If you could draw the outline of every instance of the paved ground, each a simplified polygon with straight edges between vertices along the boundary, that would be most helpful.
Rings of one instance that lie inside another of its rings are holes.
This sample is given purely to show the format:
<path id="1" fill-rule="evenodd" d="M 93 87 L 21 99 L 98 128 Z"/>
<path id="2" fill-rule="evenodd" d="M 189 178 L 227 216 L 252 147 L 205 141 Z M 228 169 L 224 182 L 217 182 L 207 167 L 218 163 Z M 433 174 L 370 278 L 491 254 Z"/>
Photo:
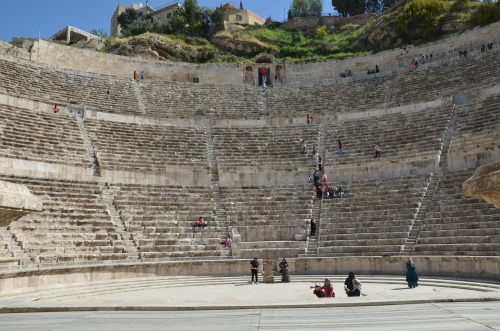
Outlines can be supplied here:
<path id="1" fill-rule="evenodd" d="M 0 328 L 5 331 L 86 330 L 118 330 L 123 331 L 134 330 L 228 330 L 232 331 L 275 330 L 326 330 L 373 331 L 404 330 L 483 331 L 500 330 L 500 302 L 478 302 L 476 303 L 448 303 L 384 306 L 358 306 L 354 304 L 350 307 L 274 309 L 217 310 L 203 311 L 147 311 L 141 312 L 135 311 L 125 312 L 121 311 L 105 312 L 61 312 L 12 314 L 0 314 Z"/>
<path id="2" fill-rule="evenodd" d="M 363 297 L 347 298 L 343 290 L 343 277 L 331 277 L 337 294 L 336 298 L 316 298 L 309 287 L 326 277 L 319 276 L 292 276 L 292 283 L 250 284 L 247 277 L 168 277 L 124 280 L 97 283 L 90 286 L 62 287 L 21 295 L 0 297 L 0 330 L 167 330 L 303 330 L 307 329 L 366 330 L 500 330 L 500 283 L 423 278 L 417 289 L 408 289 L 402 277 L 358 276 L 363 284 Z"/>

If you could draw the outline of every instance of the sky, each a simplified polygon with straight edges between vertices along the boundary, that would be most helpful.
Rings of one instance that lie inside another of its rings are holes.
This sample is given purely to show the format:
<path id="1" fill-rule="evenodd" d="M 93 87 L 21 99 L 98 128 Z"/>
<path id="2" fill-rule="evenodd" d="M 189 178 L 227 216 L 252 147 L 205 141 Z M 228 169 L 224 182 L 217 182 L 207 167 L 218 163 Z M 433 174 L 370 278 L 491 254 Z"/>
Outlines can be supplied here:
<path id="1" fill-rule="evenodd" d="M 145 6 L 145 0 L 53 0 L 2 0 L 0 12 L 0 40 L 11 41 L 13 37 L 40 38 L 48 38 L 66 26 L 71 25 L 88 32 L 93 29 L 102 29 L 109 33 L 110 20 L 116 8 L 119 4 L 129 5 L 142 2 Z M 288 10 L 292 0 L 243 0 L 243 6 L 264 18 L 271 16 L 275 21 L 281 21 L 285 19 L 284 15 Z M 229 0 L 198 0 L 198 5 L 214 8 L 222 4 L 226 4 Z M 150 0 L 149 5 L 154 8 L 160 7 L 171 2 L 170 0 Z M 333 12 L 331 0 L 324 1 L 323 12 Z M 239 0 L 231 0 L 234 5 L 239 6 Z M 179 0 L 182 4 L 185 0 Z"/>

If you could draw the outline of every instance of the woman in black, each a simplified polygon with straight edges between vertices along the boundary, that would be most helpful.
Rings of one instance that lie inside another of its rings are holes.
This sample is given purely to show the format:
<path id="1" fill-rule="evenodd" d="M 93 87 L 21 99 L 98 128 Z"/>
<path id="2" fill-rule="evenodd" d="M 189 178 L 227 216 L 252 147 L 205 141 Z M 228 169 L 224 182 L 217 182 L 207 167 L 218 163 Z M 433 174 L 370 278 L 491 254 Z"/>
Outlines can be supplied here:
<path id="1" fill-rule="evenodd" d="M 346 279 L 344 283 L 345 286 L 344 287 L 345 289 L 349 289 L 349 291 L 353 291 L 354 290 L 354 286 L 352 280 L 355 279 L 354 273 L 353 272 L 349 272 L 349 276 Z"/>

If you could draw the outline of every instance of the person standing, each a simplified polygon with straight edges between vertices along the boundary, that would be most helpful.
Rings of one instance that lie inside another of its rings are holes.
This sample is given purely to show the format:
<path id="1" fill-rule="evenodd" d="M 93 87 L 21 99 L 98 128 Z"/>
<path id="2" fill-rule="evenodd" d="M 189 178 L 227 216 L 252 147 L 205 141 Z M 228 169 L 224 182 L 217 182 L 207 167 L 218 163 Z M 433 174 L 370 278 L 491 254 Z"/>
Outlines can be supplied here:
<path id="1" fill-rule="evenodd" d="M 59 112 L 59 108 L 57 104 L 55 104 L 54 108 L 53 106 L 53 111 L 54 113 L 58 113 Z"/>
<path id="2" fill-rule="evenodd" d="M 110 92 L 111 91 L 107 90 L 105 97 L 108 102 L 110 99 Z"/>
<path id="3" fill-rule="evenodd" d="M 319 171 L 323 171 L 323 161 L 321 156 L 318 156 L 318 167 Z"/>
<path id="4" fill-rule="evenodd" d="M 134 71 L 133 76 L 133 78 L 136 82 L 138 79 L 138 75 L 137 71 Z"/>
<path id="5" fill-rule="evenodd" d="M 307 141 L 304 139 L 301 140 L 302 148 L 302 154 L 306 154 L 307 150 Z"/>
<path id="6" fill-rule="evenodd" d="M 288 264 L 285 258 L 283 258 L 282 262 L 279 264 L 281 276 L 282 276 L 281 281 L 284 282 L 290 282 L 290 279 L 288 271 Z"/>
<path id="7" fill-rule="evenodd" d="M 313 216 L 310 221 L 310 226 L 311 232 L 310 236 L 314 236 L 315 235 L 317 223 L 314 216 Z"/>
<path id="8" fill-rule="evenodd" d="M 145 75 L 144 71 L 141 71 L 140 75 L 140 79 L 143 80 L 145 76 Z"/>
<path id="9" fill-rule="evenodd" d="M 375 158 L 379 157 L 377 158 L 380 158 L 381 157 L 380 152 L 382 151 L 378 144 L 378 143 L 374 145 L 375 154 Z"/>
<path id="10" fill-rule="evenodd" d="M 343 144 L 339 139 L 338 144 L 339 155 L 343 155 L 344 153 Z"/>
<path id="11" fill-rule="evenodd" d="M 406 275 L 406 279 L 409 288 L 414 288 L 418 286 L 418 279 L 419 281 L 418 275 L 416 272 L 416 266 L 411 257 L 407 260 L 406 267 L 407 270 Z"/>
<path id="12" fill-rule="evenodd" d="M 259 265 L 258 258 L 256 257 L 251 261 L 250 262 L 251 270 L 252 284 L 257 283 L 258 285 L 258 271 Z M 255 281 L 254 283 L 254 279 L 255 277 Z"/>

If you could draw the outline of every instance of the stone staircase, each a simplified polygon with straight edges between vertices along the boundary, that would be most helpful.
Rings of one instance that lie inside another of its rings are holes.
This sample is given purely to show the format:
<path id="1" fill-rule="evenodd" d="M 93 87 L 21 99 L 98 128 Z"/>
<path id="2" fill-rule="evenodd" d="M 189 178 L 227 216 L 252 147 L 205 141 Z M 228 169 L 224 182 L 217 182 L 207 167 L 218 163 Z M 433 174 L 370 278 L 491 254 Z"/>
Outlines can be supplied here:
<path id="1" fill-rule="evenodd" d="M 216 192 L 216 215 L 217 224 L 220 229 L 225 229 L 225 231 L 219 233 L 219 237 L 221 242 L 225 240 L 229 237 L 229 225 L 227 212 L 224 205 L 224 200 L 219 185 L 218 165 L 217 158 L 215 150 L 214 141 L 214 137 L 211 128 L 208 128 L 206 132 L 207 144 L 207 154 L 209 166 L 210 167 L 211 185 L 212 189 Z M 229 249 L 227 255 L 232 255 L 232 253 Z"/>
<path id="2" fill-rule="evenodd" d="M 100 177 L 100 167 L 99 160 L 97 156 L 97 152 L 96 149 L 92 143 L 89 133 L 87 129 L 84 124 L 83 119 L 79 117 L 77 117 L 77 122 L 81 132 L 85 148 L 89 157 L 92 161 L 93 169 L 93 175 L 96 180 Z"/>
<path id="3" fill-rule="evenodd" d="M 299 257 L 309 257 L 318 256 L 320 230 L 321 208 L 323 201 L 322 199 L 315 199 L 313 202 L 313 209 L 312 213 L 316 220 L 316 231 L 315 236 L 310 236 L 310 226 L 307 227 L 308 231 L 309 231 L 308 236 L 308 244 L 306 254 L 299 254 Z"/>
<path id="4" fill-rule="evenodd" d="M 439 167 L 445 172 L 448 168 L 448 156 L 450 148 L 452 138 L 454 134 L 456 128 L 457 120 L 457 114 L 456 107 L 454 104 L 451 111 L 450 120 L 442 138 L 442 143 L 441 148 L 439 152 Z"/>
<path id="5" fill-rule="evenodd" d="M 390 78 L 387 90 L 387 92 L 385 100 L 385 105 L 386 107 L 390 107 L 391 104 L 393 99 L 393 90 L 395 82 L 395 78 L 397 77 L 397 72 L 395 71 L 393 71 Z"/>
<path id="6" fill-rule="evenodd" d="M 140 82 L 135 83 L 137 84 L 133 84 L 133 88 L 135 92 L 137 99 L 140 113 L 143 114 L 147 113 L 146 101 L 143 95 Z"/>
<path id="7" fill-rule="evenodd" d="M 428 210 L 432 210 L 435 203 L 435 195 L 439 182 L 439 173 L 432 173 L 424 196 L 416 214 L 414 221 L 410 229 L 406 243 L 402 252 L 402 255 L 409 255 L 413 254 L 415 245 L 420 231 L 423 227 L 425 223 L 426 218 Z"/>
<path id="8" fill-rule="evenodd" d="M 126 228 L 123 220 L 115 205 L 114 200 L 114 192 L 112 188 L 106 183 L 98 182 L 102 192 L 101 196 L 103 201 L 106 205 L 108 213 L 113 223 L 116 227 L 117 231 L 121 238 L 120 243 L 131 256 L 127 259 L 134 260 L 138 259 L 138 249 L 136 244 L 134 243 L 132 234 Z"/>
<path id="9" fill-rule="evenodd" d="M 19 265 L 23 264 L 24 260 L 25 253 L 24 251 L 16 240 L 11 232 L 8 228 L 0 228 L 0 266 L 15 265 Z"/>

